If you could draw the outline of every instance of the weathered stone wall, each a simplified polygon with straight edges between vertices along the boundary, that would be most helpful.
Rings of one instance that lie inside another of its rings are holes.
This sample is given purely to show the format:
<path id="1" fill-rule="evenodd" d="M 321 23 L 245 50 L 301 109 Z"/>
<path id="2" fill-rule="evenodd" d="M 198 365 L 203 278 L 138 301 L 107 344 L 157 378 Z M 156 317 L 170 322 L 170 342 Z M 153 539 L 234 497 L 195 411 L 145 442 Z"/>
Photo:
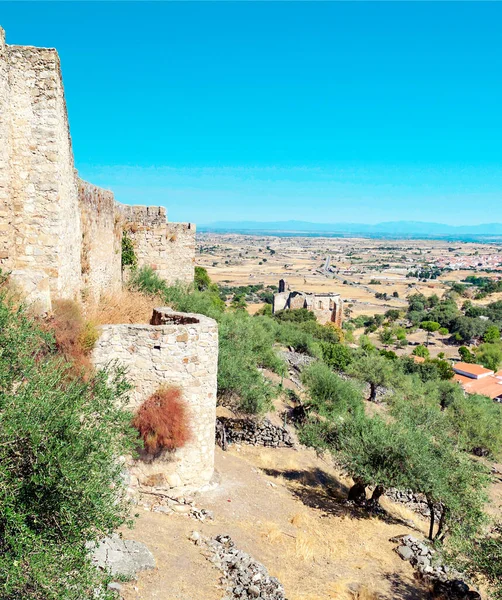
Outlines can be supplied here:
<path id="1" fill-rule="evenodd" d="M 5 264 L 9 257 L 9 250 L 13 245 L 13 228 L 12 223 L 13 219 L 12 204 L 9 200 L 10 198 L 9 186 L 10 178 L 10 167 L 9 167 L 11 143 L 10 134 L 10 114 L 7 108 L 9 104 L 8 66 L 6 58 L 6 52 L 4 31 L 0 28 L 0 263 Z"/>
<path id="2" fill-rule="evenodd" d="M 241 419 L 237 418 L 218 417 L 217 422 L 217 428 L 221 433 L 219 441 L 221 446 L 224 438 L 227 444 L 238 443 L 244 443 L 254 445 L 260 445 L 274 447 L 292 447 L 294 444 L 292 437 L 286 428 L 275 425 L 267 418 L 245 418 Z"/>
<path id="3" fill-rule="evenodd" d="M 122 284 L 121 261 L 121 250 L 122 228 L 113 193 L 78 179 L 78 186 L 82 233 L 81 248 L 81 268 L 83 291 L 90 294 L 97 299 L 103 292 L 112 293 L 120 289 Z"/>
<path id="4" fill-rule="evenodd" d="M 39 301 L 45 309 L 50 308 L 51 298 L 79 298 L 82 291 L 89 291 L 97 298 L 103 291 L 112 292 L 121 284 L 120 264 L 121 230 L 124 220 L 131 225 L 140 265 L 151 265 L 169 283 L 193 281 L 195 253 L 195 226 L 188 224 L 166 223 L 165 209 L 161 207 L 127 207 L 114 202 L 113 194 L 80 180 L 75 172 L 59 58 L 55 49 L 5 45 L 4 31 L 0 29 L 0 268 L 11 271 L 13 278 L 24 291 L 28 301 Z"/>
<path id="5" fill-rule="evenodd" d="M 0 180 L 2 184 L 1 204 L 2 224 L 5 235 L 3 240 L 1 264 L 9 269 L 33 299 L 47 299 L 48 288 L 59 297 L 73 297 L 78 293 L 80 285 L 80 225 L 76 184 L 73 168 L 73 159 L 58 55 L 55 50 L 20 46 L 3 46 L 0 55 L 0 101 L 2 154 Z"/>
<path id="6" fill-rule="evenodd" d="M 196 228 L 194 224 L 188 223 L 167 223 L 165 210 L 161 207 L 130 206 L 118 205 L 118 209 L 122 213 L 127 231 L 134 245 L 139 267 L 148 266 L 155 270 L 159 276 L 171 284 L 178 282 L 185 283 L 193 283 L 195 262 L 195 240 Z"/>
<path id="7" fill-rule="evenodd" d="M 124 219 L 126 223 L 152 227 L 164 225 L 167 221 L 166 209 L 164 207 L 152 206 L 135 206 L 120 204 L 117 207 Z"/>
<path id="8" fill-rule="evenodd" d="M 99 368 L 114 360 L 127 368 L 129 379 L 134 387 L 131 397 L 131 407 L 134 411 L 156 390 L 164 386 L 178 386 L 188 410 L 191 439 L 184 447 L 173 452 L 164 452 L 153 460 L 139 459 L 130 469 L 141 485 L 152 485 L 156 487 L 199 487 L 209 482 L 213 475 L 216 407 L 218 346 L 217 325 L 215 321 L 201 315 L 174 313 L 168 309 L 158 309 L 154 314 L 165 316 L 161 325 L 111 325 L 103 326 L 93 354 L 93 362 Z"/>
<path id="9" fill-rule="evenodd" d="M 283 292 L 274 294 L 273 299 L 273 313 L 286 309 L 288 304 L 289 296 L 289 291 L 287 292 Z"/>
<path id="10" fill-rule="evenodd" d="M 280 310 L 290 309 L 292 310 L 306 308 L 315 314 L 317 321 L 322 324 L 329 322 L 334 322 L 337 326 L 341 327 L 342 322 L 343 302 L 339 295 L 331 294 L 309 294 L 297 291 L 290 291 L 286 281 L 280 279 L 279 286 L 280 292 L 275 294 L 274 293 L 273 308 L 274 313 Z"/>

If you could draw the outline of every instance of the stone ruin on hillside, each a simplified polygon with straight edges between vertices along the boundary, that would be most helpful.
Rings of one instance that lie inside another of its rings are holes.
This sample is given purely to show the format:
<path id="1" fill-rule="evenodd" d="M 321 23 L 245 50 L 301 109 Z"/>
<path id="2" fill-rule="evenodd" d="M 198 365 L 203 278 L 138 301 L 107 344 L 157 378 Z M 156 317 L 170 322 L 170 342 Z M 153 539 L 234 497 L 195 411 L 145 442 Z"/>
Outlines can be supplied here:
<path id="1" fill-rule="evenodd" d="M 343 301 L 340 294 L 333 293 L 321 294 L 298 291 L 292 291 L 286 280 L 282 279 L 279 282 L 279 289 L 278 293 L 274 294 L 273 305 L 273 313 L 283 310 L 298 309 L 305 308 L 314 313 L 318 321 L 322 324 L 332 322 L 341 328 L 343 311 Z"/>
<path id="2" fill-rule="evenodd" d="M 182 391 L 183 401 L 187 408 L 190 433 L 189 441 L 176 451 L 165 451 L 153 460 L 145 456 L 131 464 L 129 469 L 135 484 L 160 488 L 182 487 L 199 488 L 209 482 L 213 474 L 214 460 L 218 347 L 218 330 L 215 320 L 196 314 L 178 313 L 166 308 L 155 309 L 150 325 L 131 324 L 123 325 L 106 325 L 101 328 L 101 334 L 93 353 L 93 361 L 96 367 L 103 367 L 113 360 L 127 369 L 128 378 L 133 384 L 130 407 L 133 411 L 154 392 L 164 386 L 176 386 Z"/>
<path id="3" fill-rule="evenodd" d="M 44 311 L 50 309 L 52 298 L 78 299 L 83 294 L 99 297 L 102 292 L 111 292 L 119 290 L 122 282 L 121 249 L 123 230 L 127 231 L 134 244 L 139 266 L 149 265 L 167 282 L 192 282 L 194 275 L 195 249 L 195 225 L 187 223 L 167 223 L 165 208 L 160 207 L 124 206 L 115 201 L 113 193 L 79 179 L 75 169 L 59 57 L 55 49 L 26 46 L 6 45 L 4 31 L 0 28 L 0 268 L 9 272 L 30 301 L 38 301 Z"/>
<path id="4" fill-rule="evenodd" d="M 50 310 L 52 299 L 82 300 L 85 295 L 97 299 L 103 294 L 120 290 L 123 282 L 121 253 L 124 230 L 132 242 L 139 266 L 149 265 L 168 283 L 192 283 L 194 278 L 195 246 L 195 225 L 167 222 L 165 209 L 161 207 L 125 206 L 116 202 L 113 193 L 81 180 L 75 170 L 59 58 L 56 49 L 6 45 L 4 33 L 0 27 L 0 269 L 9 272 L 28 303 L 36 303 L 43 312 Z M 197 488 L 209 482 L 213 473 L 217 382 L 218 334 L 216 322 L 204 316 L 173 313 L 168 309 L 158 309 L 150 325 L 104 325 L 92 356 L 95 367 L 104 367 L 112 361 L 127 368 L 129 381 L 133 384 L 131 409 L 137 409 L 140 403 L 163 386 L 177 386 L 188 414 L 189 440 L 182 448 L 164 453 L 153 460 L 141 459 L 129 464 L 133 484 L 164 488 L 179 487 Z"/>

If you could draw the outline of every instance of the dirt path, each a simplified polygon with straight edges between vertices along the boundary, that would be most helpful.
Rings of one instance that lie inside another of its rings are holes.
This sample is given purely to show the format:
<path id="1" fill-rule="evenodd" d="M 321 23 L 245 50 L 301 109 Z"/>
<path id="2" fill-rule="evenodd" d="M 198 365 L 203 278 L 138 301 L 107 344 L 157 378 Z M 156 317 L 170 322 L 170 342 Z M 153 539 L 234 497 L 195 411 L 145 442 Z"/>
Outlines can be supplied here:
<path id="1" fill-rule="evenodd" d="M 326 463 L 309 450 L 269 449 L 242 446 L 224 453 L 217 450 L 216 467 L 220 483 L 215 489 L 196 498 L 196 505 L 214 512 L 215 520 L 202 523 L 183 515 L 170 516 L 141 509 L 135 528 L 124 532 L 124 536 L 146 542 L 157 560 L 157 570 L 140 574 L 138 581 L 125 584 L 125 600 L 218 600 L 224 595 L 219 585 L 220 573 L 200 553 L 200 549 L 187 538 L 194 529 L 211 536 L 223 533 L 231 535 L 238 547 L 261 562 L 283 583 L 289 600 L 322 600 L 350 598 L 349 588 L 363 585 L 390 600 L 419 600 L 427 597 L 413 578 L 413 569 L 394 554 L 390 537 L 412 531 L 403 522 L 390 518 L 386 521 L 348 508 L 341 499 L 346 495 L 346 482 Z"/>

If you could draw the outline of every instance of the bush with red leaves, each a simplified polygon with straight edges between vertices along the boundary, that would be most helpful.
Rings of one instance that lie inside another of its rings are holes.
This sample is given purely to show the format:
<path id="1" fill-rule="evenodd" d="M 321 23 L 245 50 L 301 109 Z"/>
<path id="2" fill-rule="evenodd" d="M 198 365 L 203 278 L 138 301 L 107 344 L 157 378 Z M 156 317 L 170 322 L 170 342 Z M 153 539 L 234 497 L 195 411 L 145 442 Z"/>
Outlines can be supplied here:
<path id="1" fill-rule="evenodd" d="M 91 323 L 85 321 L 79 304 L 71 300 L 55 300 L 53 304 L 53 311 L 42 327 L 54 335 L 57 350 L 69 362 L 73 364 L 77 373 L 87 378 L 94 372 L 89 356 L 99 335 L 97 328 Z"/>
<path id="2" fill-rule="evenodd" d="M 143 440 L 145 449 L 149 454 L 158 454 L 162 449 L 173 450 L 183 447 L 189 438 L 188 420 L 185 406 L 181 399 L 181 391 L 177 388 L 171 387 L 169 388 L 161 388 L 146 400 L 141 405 L 133 421 L 133 425 L 139 432 L 140 436 Z"/>

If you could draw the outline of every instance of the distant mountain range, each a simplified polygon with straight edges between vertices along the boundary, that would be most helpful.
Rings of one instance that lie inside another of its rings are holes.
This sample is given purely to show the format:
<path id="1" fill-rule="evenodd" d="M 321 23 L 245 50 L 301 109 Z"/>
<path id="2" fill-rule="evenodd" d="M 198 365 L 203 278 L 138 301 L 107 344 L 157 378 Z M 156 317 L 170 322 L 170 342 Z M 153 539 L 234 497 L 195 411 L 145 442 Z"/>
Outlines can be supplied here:
<path id="1" fill-rule="evenodd" d="M 349 234 L 368 235 L 415 236 L 423 235 L 427 237 L 436 236 L 463 236 L 478 235 L 497 236 L 502 235 L 502 223 L 492 223 L 476 225 L 453 226 L 444 224 L 415 221 L 406 221 L 384 222 L 376 224 L 342 223 L 316 223 L 291 220 L 287 221 L 266 222 L 248 221 L 227 222 L 223 221 L 197 227 L 199 231 L 212 232 L 231 232 L 292 233 L 297 235 L 301 233 L 312 234 Z"/>

